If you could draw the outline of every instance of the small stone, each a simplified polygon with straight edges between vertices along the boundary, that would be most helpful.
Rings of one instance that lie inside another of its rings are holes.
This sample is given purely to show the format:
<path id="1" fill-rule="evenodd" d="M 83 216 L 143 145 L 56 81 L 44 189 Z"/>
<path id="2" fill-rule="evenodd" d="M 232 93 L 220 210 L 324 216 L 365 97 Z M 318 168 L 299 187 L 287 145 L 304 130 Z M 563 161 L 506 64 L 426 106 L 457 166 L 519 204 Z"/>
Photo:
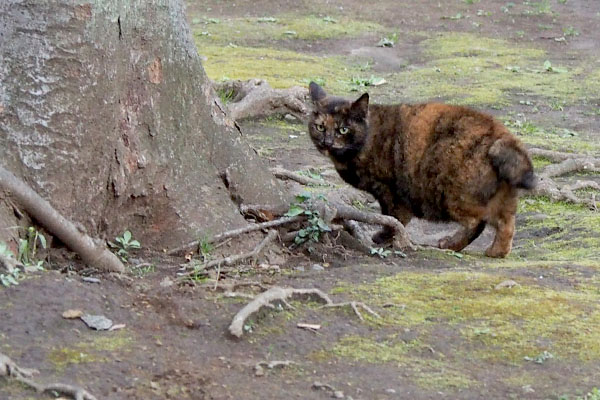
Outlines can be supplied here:
<path id="1" fill-rule="evenodd" d="M 283 117 L 287 120 L 290 121 L 296 121 L 297 119 L 296 117 L 291 114 L 287 114 Z"/>
<path id="2" fill-rule="evenodd" d="M 85 324 L 90 328 L 97 330 L 107 330 L 111 328 L 114 323 L 109 319 L 104 316 L 100 315 L 95 315 L 85 314 L 80 317 Z"/>
<path id="3" fill-rule="evenodd" d="M 322 266 L 323 265 L 318 264 L 313 264 L 311 267 L 312 270 L 315 271 L 322 271 L 326 269 Z"/>
<path id="4" fill-rule="evenodd" d="M 391 394 L 396 394 L 396 390 L 394 389 L 393 389 L 389 388 L 391 389 L 386 389 L 386 393 Z"/>
<path id="5" fill-rule="evenodd" d="M 522 387 L 523 392 L 526 393 L 534 393 L 535 391 L 532 387 L 531 385 L 526 385 Z"/>
<path id="6" fill-rule="evenodd" d="M 332 397 L 338 399 L 343 399 L 345 397 L 343 391 L 337 390 L 336 389 L 333 393 Z"/>
<path id="7" fill-rule="evenodd" d="M 298 266 L 293 269 L 300 272 L 304 272 L 305 270 L 306 269 L 302 266 Z"/>
<path id="8" fill-rule="evenodd" d="M 91 277 L 83 277 L 82 280 L 83 282 L 90 283 L 94 283 L 99 284 L 101 282 L 100 279 Z"/>
<path id="9" fill-rule="evenodd" d="M 174 283 L 169 277 L 165 277 L 165 278 L 161 280 L 160 285 L 163 288 L 172 286 Z"/>

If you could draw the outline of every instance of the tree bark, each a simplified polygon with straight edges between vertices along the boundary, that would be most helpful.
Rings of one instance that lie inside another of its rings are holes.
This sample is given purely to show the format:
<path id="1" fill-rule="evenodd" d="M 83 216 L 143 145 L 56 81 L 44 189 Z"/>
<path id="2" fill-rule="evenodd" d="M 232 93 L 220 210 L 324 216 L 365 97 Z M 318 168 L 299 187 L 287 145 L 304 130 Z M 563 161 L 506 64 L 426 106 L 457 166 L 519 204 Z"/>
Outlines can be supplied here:
<path id="1" fill-rule="evenodd" d="M 27 183 L 66 217 L 79 223 L 93 236 L 111 238 L 128 229 L 147 247 L 162 248 L 175 246 L 202 235 L 212 235 L 246 224 L 234 202 L 280 205 L 288 201 L 286 193 L 243 139 L 239 129 L 220 107 L 203 69 L 185 19 L 181 0 L 84 1 L 70 0 L 43 2 L 32 0 L 5 0 L 0 3 L 0 163 Z M 0 192 L 0 228 L 17 224 L 8 195 Z M 8 240 L 15 230 L 0 229 L 0 240 Z"/>

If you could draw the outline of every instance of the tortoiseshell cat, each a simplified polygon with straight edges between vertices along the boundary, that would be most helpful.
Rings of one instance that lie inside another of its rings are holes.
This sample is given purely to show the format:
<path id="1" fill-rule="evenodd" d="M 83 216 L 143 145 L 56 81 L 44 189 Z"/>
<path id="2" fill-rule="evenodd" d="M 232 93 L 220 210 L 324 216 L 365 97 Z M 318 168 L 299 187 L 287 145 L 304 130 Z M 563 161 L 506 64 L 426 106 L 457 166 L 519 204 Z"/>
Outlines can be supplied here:
<path id="1" fill-rule="evenodd" d="M 311 138 L 319 151 L 330 157 L 341 177 L 349 184 L 372 194 L 379 201 L 382 213 L 394 216 L 406 225 L 413 216 L 435 221 L 457 221 L 462 227 L 458 232 L 439 241 L 439 247 L 460 251 L 480 235 L 488 222 L 496 229 L 495 239 L 485 253 L 491 257 L 506 257 L 511 251 L 518 197 L 517 188 L 532 189 L 536 180 L 530 158 L 523 144 L 498 121 L 486 114 L 464 107 L 432 103 L 413 105 L 370 105 L 367 92 L 353 102 L 338 97 L 328 96 L 318 84 L 311 82 L 308 88 L 315 107 L 308 125 Z M 373 236 L 374 243 L 382 243 L 392 238 L 392 231 L 384 229 Z"/>

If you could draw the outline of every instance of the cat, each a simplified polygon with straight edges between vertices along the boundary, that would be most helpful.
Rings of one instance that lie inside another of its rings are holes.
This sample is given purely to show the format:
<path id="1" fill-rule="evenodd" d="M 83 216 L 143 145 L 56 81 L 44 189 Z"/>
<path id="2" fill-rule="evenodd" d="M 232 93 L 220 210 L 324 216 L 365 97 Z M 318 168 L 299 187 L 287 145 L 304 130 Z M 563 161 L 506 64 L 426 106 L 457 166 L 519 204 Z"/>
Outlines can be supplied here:
<path id="1" fill-rule="evenodd" d="M 385 105 L 369 104 L 369 96 L 366 92 L 355 101 L 328 95 L 318 84 L 310 82 L 309 93 L 314 105 L 308 124 L 309 134 L 317 149 L 332 160 L 337 171 L 344 181 L 357 188 L 370 193 L 378 200 L 383 214 L 394 216 L 405 226 L 413 217 L 434 221 L 456 221 L 462 228 L 437 243 L 440 248 L 460 251 L 480 235 L 488 223 L 495 228 L 495 239 L 485 252 L 488 257 L 506 257 L 511 251 L 514 232 L 519 188 L 532 190 L 536 181 L 531 160 L 523 144 L 500 122 L 491 116 L 467 107 L 436 103 Z M 381 244 L 391 240 L 394 232 L 388 227 L 373 235 L 374 243 Z"/>

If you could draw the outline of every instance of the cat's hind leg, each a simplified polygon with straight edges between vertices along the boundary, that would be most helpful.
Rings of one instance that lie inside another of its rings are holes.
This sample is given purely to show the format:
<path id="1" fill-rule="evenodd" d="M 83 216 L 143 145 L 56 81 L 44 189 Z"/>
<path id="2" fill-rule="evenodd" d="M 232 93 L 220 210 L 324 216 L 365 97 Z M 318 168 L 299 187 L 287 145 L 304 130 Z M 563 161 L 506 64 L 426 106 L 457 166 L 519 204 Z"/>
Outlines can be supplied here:
<path id="1" fill-rule="evenodd" d="M 462 222 L 463 227 L 454 234 L 441 239 L 438 243 L 439 248 L 448 249 L 455 251 L 460 251 L 470 244 L 473 241 L 482 234 L 487 222 L 476 219 L 470 219 Z"/>
<path id="2" fill-rule="evenodd" d="M 491 200 L 488 205 L 488 221 L 496 230 L 496 234 L 492 245 L 486 250 L 485 254 L 489 257 L 505 257 L 510 253 L 512 246 L 512 242 L 515 230 L 515 217 L 518 199 L 516 189 L 504 184 L 501 188 Z"/>

